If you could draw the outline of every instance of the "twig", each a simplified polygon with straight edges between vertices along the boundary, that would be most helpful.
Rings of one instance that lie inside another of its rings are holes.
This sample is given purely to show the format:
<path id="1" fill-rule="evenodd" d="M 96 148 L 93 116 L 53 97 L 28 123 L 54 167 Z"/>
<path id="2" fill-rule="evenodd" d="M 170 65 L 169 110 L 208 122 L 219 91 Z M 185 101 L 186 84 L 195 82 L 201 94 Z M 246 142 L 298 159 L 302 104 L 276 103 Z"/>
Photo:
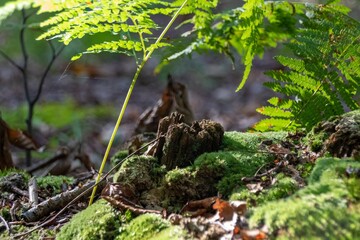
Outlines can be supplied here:
<path id="1" fill-rule="evenodd" d="M 82 187 L 71 190 L 63 193 L 61 193 L 35 206 L 22 214 L 22 218 L 24 218 L 27 222 L 31 222 L 36 221 L 40 219 L 45 216 L 47 216 L 52 212 L 56 210 L 65 206 L 75 198 L 80 195 L 83 197 L 89 197 L 85 194 L 81 194 L 87 189 L 90 188 L 94 185 L 95 181 L 91 181 Z"/>
<path id="2" fill-rule="evenodd" d="M 261 174 L 257 175 L 256 174 L 252 177 L 243 177 L 241 180 L 244 182 L 250 182 L 256 180 L 261 177 L 266 176 L 270 174 L 275 171 L 276 171 L 280 168 L 281 164 L 276 165 L 274 168 L 272 168 L 265 172 Z"/>
<path id="3" fill-rule="evenodd" d="M 0 219 L 4 224 L 9 233 L 9 237 L 11 234 L 11 229 L 9 225 L 5 219 L 0 215 Z"/>
<path id="4" fill-rule="evenodd" d="M 4 51 L 0 50 L 0 55 L 2 55 L 6 60 L 20 71 L 22 71 L 22 67 L 16 63 L 12 58 L 11 60 L 11 57 L 7 55 Z"/>
<path id="5" fill-rule="evenodd" d="M 12 238 L 17 238 L 25 236 L 36 230 L 45 226 L 51 223 L 62 213 L 70 206 L 77 201 L 96 186 L 97 186 L 107 178 L 110 174 L 112 172 L 116 169 L 119 168 L 124 161 L 133 156 L 147 147 L 157 141 L 164 136 L 159 136 L 159 137 L 153 140 L 137 150 L 130 154 L 122 160 L 112 168 L 104 175 L 102 177 L 98 182 L 93 185 L 94 186 L 89 187 L 71 201 L 56 214 L 53 217 L 37 226 L 30 230 L 24 233 L 12 236 L 14 237 Z"/>
<path id="6" fill-rule="evenodd" d="M 38 205 L 39 201 L 38 196 L 38 187 L 36 179 L 33 176 L 29 181 L 29 188 L 28 186 L 29 192 L 29 202 L 32 206 L 37 205 Z"/>

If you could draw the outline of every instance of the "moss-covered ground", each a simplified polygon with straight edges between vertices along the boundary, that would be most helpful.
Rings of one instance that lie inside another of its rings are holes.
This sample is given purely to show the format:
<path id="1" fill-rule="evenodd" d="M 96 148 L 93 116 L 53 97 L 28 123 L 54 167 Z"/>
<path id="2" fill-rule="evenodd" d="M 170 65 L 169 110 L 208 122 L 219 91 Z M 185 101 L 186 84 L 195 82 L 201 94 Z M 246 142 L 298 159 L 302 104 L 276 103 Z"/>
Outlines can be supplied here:
<path id="1" fill-rule="evenodd" d="M 329 157 L 307 162 L 295 153 L 290 160 L 285 156 L 281 157 L 267 151 L 269 146 L 285 149 L 292 151 L 299 142 L 290 142 L 287 132 L 265 133 L 248 133 L 226 132 L 220 151 L 205 153 L 199 156 L 192 165 L 185 168 L 178 168 L 168 171 L 153 157 L 135 156 L 126 160 L 114 176 L 114 181 L 128 184 L 132 186 L 144 207 L 162 209 L 167 209 L 168 213 L 179 211 L 183 205 L 189 201 L 220 195 L 224 199 L 248 201 L 248 210 L 246 218 L 252 228 L 260 228 L 266 225 L 270 239 L 356 239 L 360 234 L 360 161 L 353 158 L 337 158 Z M 120 212 L 104 200 L 99 200 L 92 205 L 72 217 L 71 221 L 64 225 L 56 235 L 57 239 L 192 239 L 192 235 L 181 227 L 172 225 L 158 214 L 144 214 L 134 218 L 128 212 Z M 277 168 L 273 173 L 254 179 L 254 175 Z M 113 157 L 114 162 L 124 158 L 125 153 Z M 45 232 L 36 232 L 33 237 L 38 237 Z M 288 165 L 292 165 L 294 172 L 289 171 Z M 47 235 L 56 234 L 50 230 Z M 304 179 L 303 183 L 299 182 L 299 178 Z M 251 179 L 247 183 L 244 178 Z M 280 161 L 282 167 L 277 167 Z"/>

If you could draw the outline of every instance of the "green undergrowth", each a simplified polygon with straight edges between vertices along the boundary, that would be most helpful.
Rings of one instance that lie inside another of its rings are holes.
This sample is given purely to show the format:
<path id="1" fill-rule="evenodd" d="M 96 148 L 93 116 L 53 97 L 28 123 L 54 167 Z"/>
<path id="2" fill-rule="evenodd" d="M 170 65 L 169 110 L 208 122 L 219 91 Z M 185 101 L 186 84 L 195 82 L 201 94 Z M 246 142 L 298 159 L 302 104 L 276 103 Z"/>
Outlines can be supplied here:
<path id="1" fill-rule="evenodd" d="M 24 182 L 25 180 L 26 182 L 31 178 L 30 174 L 25 171 L 25 170 L 14 168 L 10 168 L 6 169 L 0 170 L 0 182 L 2 178 L 7 176 L 11 174 L 17 173 L 21 174 L 24 178 Z"/>
<path id="2" fill-rule="evenodd" d="M 84 240 L 100 240 L 114 239 L 114 236 L 118 235 L 121 225 L 126 222 L 126 215 L 122 215 L 117 211 L 108 203 L 104 200 L 99 200 L 84 210 L 73 216 L 70 222 L 69 222 L 62 227 L 56 237 L 57 240 L 67 240 L 71 239 Z"/>
<path id="3" fill-rule="evenodd" d="M 152 214 L 144 214 L 136 218 L 127 225 L 115 239 L 116 240 L 138 240 L 149 239 L 160 233 L 163 230 L 170 227 L 170 223 L 167 221 L 163 219 L 158 215 Z"/>
<path id="4" fill-rule="evenodd" d="M 351 171 L 358 173 L 360 166 L 360 162 L 351 159 L 323 158 L 318 160 L 314 169 L 309 179 L 310 184 L 286 199 L 268 202 L 259 207 L 254 209 L 250 219 L 250 225 L 253 227 L 265 224 L 269 229 L 273 238 L 280 239 L 301 239 L 321 239 L 356 239 L 360 234 L 359 221 L 360 223 L 360 181 L 359 176 L 352 175 Z"/>
<path id="5" fill-rule="evenodd" d="M 57 194 L 63 191 L 62 188 L 63 184 L 69 185 L 73 183 L 75 179 L 73 177 L 63 176 L 57 176 L 49 175 L 51 176 L 40 177 L 36 179 L 38 184 L 39 188 L 41 188 L 49 190 L 54 194 Z"/>

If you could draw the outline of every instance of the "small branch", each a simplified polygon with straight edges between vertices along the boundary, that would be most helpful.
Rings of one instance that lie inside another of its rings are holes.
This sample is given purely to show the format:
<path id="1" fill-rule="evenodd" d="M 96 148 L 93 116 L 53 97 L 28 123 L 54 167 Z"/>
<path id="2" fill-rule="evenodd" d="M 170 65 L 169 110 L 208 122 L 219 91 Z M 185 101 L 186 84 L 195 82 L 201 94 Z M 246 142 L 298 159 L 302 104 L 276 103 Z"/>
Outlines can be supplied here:
<path id="1" fill-rule="evenodd" d="M 38 87 L 37 92 L 34 98 L 31 102 L 32 106 L 33 104 L 34 106 L 39 99 L 41 95 L 44 83 L 47 76 L 51 68 L 57 57 L 58 57 L 65 47 L 65 45 L 61 46 L 61 47 L 56 53 L 56 51 L 51 41 L 48 41 L 52 53 L 52 57 L 45 70 L 43 74 L 42 75 L 39 86 Z"/>
<path id="2" fill-rule="evenodd" d="M 0 219 L 4 224 L 9 233 L 10 236 L 11 234 L 11 229 L 6 220 L 0 215 Z"/>
<path id="3" fill-rule="evenodd" d="M 27 69 L 28 65 L 28 55 L 25 43 L 25 36 L 26 24 L 28 17 L 29 19 L 29 15 L 27 16 L 25 11 L 23 8 L 22 11 L 22 26 L 20 32 L 20 41 L 21 49 L 23 57 L 23 66 L 21 69 L 22 75 L 23 73 L 24 88 L 26 96 L 26 98 L 29 103 L 31 102 L 30 97 L 28 83 Z"/>
<path id="4" fill-rule="evenodd" d="M 0 51 L 0 55 L 1 55 L 11 64 L 21 72 L 23 71 L 22 67 L 19 65 L 4 52 L 1 50 Z"/>
<path id="5" fill-rule="evenodd" d="M 29 181 L 29 188 L 28 186 L 29 192 L 29 202 L 32 206 L 37 205 L 38 205 L 39 201 L 38 195 L 38 191 L 39 191 L 36 179 L 33 176 Z"/>
<path id="6" fill-rule="evenodd" d="M 80 195 L 85 198 L 89 196 L 90 195 L 89 191 L 85 192 L 90 188 L 92 188 L 95 182 L 96 181 L 92 181 L 80 188 L 76 188 L 72 190 L 59 194 L 43 202 L 42 202 L 34 207 L 23 213 L 22 216 L 27 222 L 33 222 L 38 220 L 45 216 L 47 216 L 52 212 L 62 208 L 78 196 Z"/>

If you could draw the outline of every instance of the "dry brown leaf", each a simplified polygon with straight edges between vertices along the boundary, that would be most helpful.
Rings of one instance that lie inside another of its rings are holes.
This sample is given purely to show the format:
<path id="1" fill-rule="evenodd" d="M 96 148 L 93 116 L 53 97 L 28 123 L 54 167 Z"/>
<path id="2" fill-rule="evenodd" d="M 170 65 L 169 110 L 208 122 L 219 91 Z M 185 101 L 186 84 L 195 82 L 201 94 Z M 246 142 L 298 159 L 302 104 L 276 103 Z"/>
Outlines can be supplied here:
<path id="1" fill-rule="evenodd" d="M 15 130 L 16 129 L 11 129 L 8 125 L 4 120 L 0 118 L 0 125 L 4 128 L 6 129 L 9 142 L 13 145 L 22 149 L 31 150 L 36 150 L 38 149 L 37 145 L 33 139 L 20 130 L 19 129 Z"/>
<path id="2" fill-rule="evenodd" d="M 213 205 L 213 209 L 217 210 L 221 219 L 225 221 L 231 221 L 233 218 L 233 214 L 234 216 L 235 212 L 233 208 L 230 204 L 229 202 L 222 200 L 218 198 L 217 197 L 215 204 Z"/>

